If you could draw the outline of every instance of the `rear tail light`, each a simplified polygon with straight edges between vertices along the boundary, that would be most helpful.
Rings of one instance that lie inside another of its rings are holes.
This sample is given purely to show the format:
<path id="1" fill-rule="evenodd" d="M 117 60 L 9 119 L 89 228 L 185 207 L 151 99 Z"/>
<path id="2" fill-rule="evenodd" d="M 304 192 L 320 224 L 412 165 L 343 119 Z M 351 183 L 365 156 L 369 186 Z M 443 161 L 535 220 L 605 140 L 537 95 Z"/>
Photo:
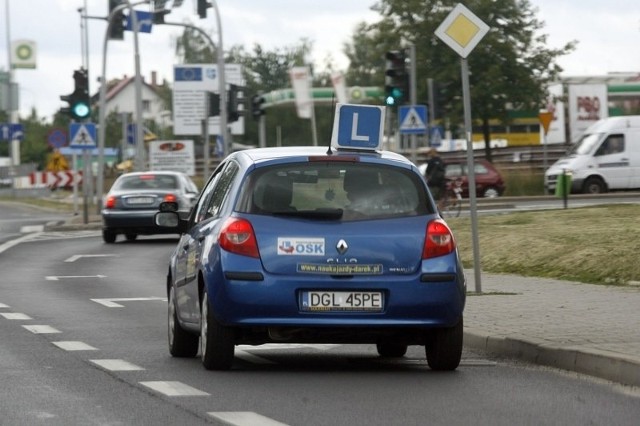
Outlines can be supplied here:
<path id="1" fill-rule="evenodd" d="M 250 257 L 259 258 L 259 253 L 254 231 L 251 223 L 247 220 L 239 218 L 230 218 L 223 226 L 218 239 L 221 248 L 229 252 Z"/>
<path id="2" fill-rule="evenodd" d="M 177 197 L 173 194 L 168 194 L 164 196 L 163 201 L 164 202 L 177 202 Z"/>
<path id="3" fill-rule="evenodd" d="M 108 196 L 104 204 L 104 207 L 107 209 L 111 209 L 115 208 L 116 204 L 116 197 L 112 196 Z"/>
<path id="4" fill-rule="evenodd" d="M 422 258 L 427 259 L 436 257 L 448 254 L 454 251 L 456 247 L 455 240 L 451 231 L 447 224 L 441 219 L 436 219 L 429 222 L 427 226 Z"/>

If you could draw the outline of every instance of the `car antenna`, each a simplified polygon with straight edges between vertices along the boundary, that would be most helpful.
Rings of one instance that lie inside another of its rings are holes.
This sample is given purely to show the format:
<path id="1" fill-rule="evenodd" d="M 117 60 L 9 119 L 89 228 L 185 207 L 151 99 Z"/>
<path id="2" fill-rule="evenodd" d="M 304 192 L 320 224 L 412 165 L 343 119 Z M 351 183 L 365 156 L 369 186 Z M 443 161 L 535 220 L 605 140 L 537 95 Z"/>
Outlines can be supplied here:
<path id="1" fill-rule="evenodd" d="M 332 120 L 331 124 L 332 124 L 331 128 L 333 129 L 334 122 L 335 118 L 335 91 L 332 95 L 332 110 L 331 112 L 332 116 Z M 329 140 L 327 153 L 325 154 L 329 155 L 332 155 L 333 153 L 331 147 L 331 137 Z"/>

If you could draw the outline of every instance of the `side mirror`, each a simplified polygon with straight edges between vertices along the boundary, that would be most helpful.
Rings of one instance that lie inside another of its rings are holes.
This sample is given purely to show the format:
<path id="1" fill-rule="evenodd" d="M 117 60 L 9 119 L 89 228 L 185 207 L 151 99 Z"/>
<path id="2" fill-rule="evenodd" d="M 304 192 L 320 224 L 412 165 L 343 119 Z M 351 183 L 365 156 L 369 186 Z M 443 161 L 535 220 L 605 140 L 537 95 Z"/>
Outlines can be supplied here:
<path id="1" fill-rule="evenodd" d="M 170 228 L 177 228 L 180 223 L 180 219 L 178 213 L 173 211 L 162 211 L 155 214 L 154 217 L 155 224 L 161 227 Z M 165 202 L 161 204 L 166 204 Z"/>

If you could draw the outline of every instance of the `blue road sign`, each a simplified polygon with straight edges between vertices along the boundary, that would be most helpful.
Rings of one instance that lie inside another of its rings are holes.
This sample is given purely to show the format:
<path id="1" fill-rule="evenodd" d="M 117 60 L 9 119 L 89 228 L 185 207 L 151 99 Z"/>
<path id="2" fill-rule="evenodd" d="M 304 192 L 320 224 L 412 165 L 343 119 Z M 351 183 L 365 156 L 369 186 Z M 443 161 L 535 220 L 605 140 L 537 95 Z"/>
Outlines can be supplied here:
<path id="1" fill-rule="evenodd" d="M 138 31 L 141 33 L 151 33 L 153 21 L 153 17 L 151 12 L 137 11 L 133 11 L 136 15 L 138 26 Z M 133 20 L 131 16 L 127 16 L 126 26 L 125 29 L 129 31 L 133 31 Z"/>
<path id="2" fill-rule="evenodd" d="M 399 132 L 402 134 L 425 134 L 427 129 L 427 107 L 424 105 L 413 105 L 409 106 L 399 106 Z"/>
<path id="3" fill-rule="evenodd" d="M 94 123 L 72 123 L 70 126 L 70 142 L 69 146 L 72 148 L 91 149 L 96 147 L 96 127 Z"/>
<path id="4" fill-rule="evenodd" d="M 24 140 L 24 128 L 22 124 L 10 123 L 2 123 L 0 126 L 0 140 L 6 141 L 19 140 Z"/>
<path id="5" fill-rule="evenodd" d="M 339 148 L 360 149 L 376 150 L 380 148 L 382 144 L 384 131 L 384 107 L 367 105 L 338 104 L 334 119 L 334 124 L 332 136 L 332 146 Z"/>

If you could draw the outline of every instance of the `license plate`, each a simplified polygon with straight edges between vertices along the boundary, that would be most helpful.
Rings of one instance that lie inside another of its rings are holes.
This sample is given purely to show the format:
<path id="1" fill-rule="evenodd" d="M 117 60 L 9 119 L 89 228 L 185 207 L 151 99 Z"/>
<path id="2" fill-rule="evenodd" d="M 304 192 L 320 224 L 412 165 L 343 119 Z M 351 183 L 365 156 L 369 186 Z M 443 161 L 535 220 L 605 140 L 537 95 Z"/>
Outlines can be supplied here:
<path id="1" fill-rule="evenodd" d="M 303 311 L 381 311 L 383 307 L 383 297 L 381 292 L 359 292 L 337 291 L 308 291 L 302 293 L 302 301 L 301 305 Z"/>
<path id="2" fill-rule="evenodd" d="M 150 197 L 133 197 L 127 199 L 127 203 L 130 204 L 137 204 L 135 205 L 144 204 L 153 204 L 155 200 L 154 198 Z"/>

